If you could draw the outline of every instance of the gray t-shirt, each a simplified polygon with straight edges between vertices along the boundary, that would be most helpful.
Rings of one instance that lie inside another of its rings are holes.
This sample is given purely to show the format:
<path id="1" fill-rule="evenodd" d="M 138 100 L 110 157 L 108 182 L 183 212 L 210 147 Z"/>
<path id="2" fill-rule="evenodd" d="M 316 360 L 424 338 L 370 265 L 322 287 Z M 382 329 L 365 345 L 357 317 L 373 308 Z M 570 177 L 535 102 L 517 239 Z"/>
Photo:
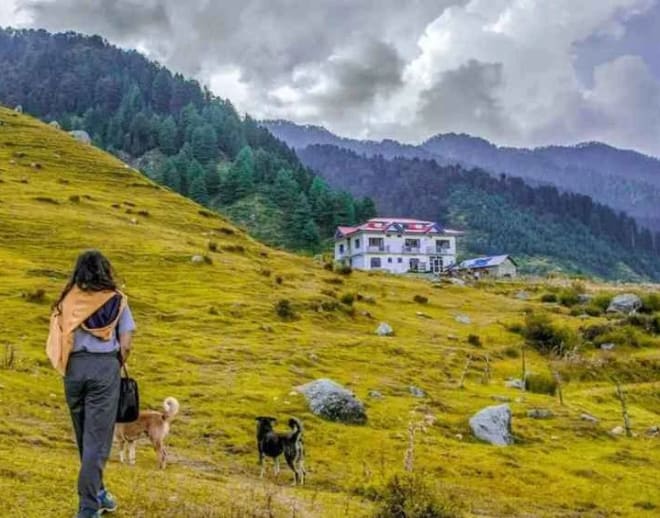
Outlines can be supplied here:
<path id="1" fill-rule="evenodd" d="M 119 351 L 120 347 L 117 336 L 115 332 L 109 341 L 104 341 L 94 336 L 80 327 L 74 331 L 74 339 L 73 352 L 86 351 L 92 353 L 107 353 Z M 119 318 L 117 325 L 117 330 L 118 334 L 134 331 L 136 326 L 131 313 L 130 308 L 126 305 Z"/>

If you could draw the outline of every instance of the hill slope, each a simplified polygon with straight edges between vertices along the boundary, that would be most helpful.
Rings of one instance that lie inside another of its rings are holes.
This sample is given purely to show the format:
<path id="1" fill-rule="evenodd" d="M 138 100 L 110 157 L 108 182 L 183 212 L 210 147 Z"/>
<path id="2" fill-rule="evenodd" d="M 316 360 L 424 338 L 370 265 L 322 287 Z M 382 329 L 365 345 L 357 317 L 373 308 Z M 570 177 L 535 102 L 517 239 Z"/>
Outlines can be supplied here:
<path id="1" fill-rule="evenodd" d="M 527 286 L 529 302 L 514 296 L 521 286 L 507 285 L 477 288 L 433 285 L 420 280 L 356 273 L 341 277 L 306 259 L 270 250 L 185 198 L 157 186 L 113 158 L 31 118 L 0 108 L 0 314 L 3 320 L 2 347 L 16 354 L 0 355 L 0 487 L 3 514 L 10 516 L 71 516 L 75 506 L 74 491 L 77 459 L 59 378 L 47 363 L 43 350 L 50 303 L 55 299 L 79 249 L 98 246 L 111 257 L 122 279 L 139 327 L 130 364 L 131 372 L 140 382 L 144 407 L 158 407 L 165 396 L 179 397 L 182 409 L 169 437 L 170 463 L 165 471 L 157 471 L 154 454 L 145 444 L 139 448 L 136 467 L 120 466 L 114 454 L 105 481 L 120 499 L 120 516 L 226 517 L 231 516 L 370 516 L 384 481 L 402 469 L 410 422 L 427 421 L 426 431 L 417 433 L 414 444 L 415 469 L 441 498 L 455 501 L 465 515 L 481 516 L 650 516 L 658 507 L 660 447 L 644 430 L 659 422 L 658 339 L 646 337 L 642 349 L 624 345 L 609 353 L 587 348 L 571 360 L 552 363 L 569 380 L 564 388 L 565 407 L 553 397 L 504 388 L 505 377 L 519 375 L 520 359 L 514 357 L 522 340 L 503 325 L 520 321 L 525 307 L 542 308 L 535 286 Z M 284 472 L 278 485 L 271 476 L 259 481 L 254 442 L 255 415 L 300 416 L 306 425 L 308 486 L 292 489 Z M 316 419 L 291 388 L 319 377 L 329 377 L 349 387 L 366 402 L 369 420 L 365 426 L 347 426 Z M 493 397 L 510 398 L 517 445 L 498 449 L 472 439 L 466 424 L 470 414 L 494 402 Z M 638 436 L 628 439 L 606 433 L 621 422 L 618 405 L 606 376 L 615 371 L 626 384 L 633 427 Z M 552 306 L 553 318 L 569 327 L 606 323 L 604 317 L 573 318 L 564 307 Z M 289 299 L 299 318 L 282 322 L 274 311 L 276 302 Z M 528 370 L 547 373 L 548 360 L 528 350 Z M 380 338 L 373 331 L 381 319 L 394 326 L 396 337 Z M 527 417 L 528 409 L 551 408 L 556 417 L 540 421 Z M 462 389 L 458 387 L 468 355 L 473 358 Z M 192 264 L 191 255 L 207 255 L 213 264 Z M 354 309 L 334 297 L 355 293 Z M 600 417 L 597 425 L 579 419 L 583 411 Z M 467 343 L 469 333 L 480 336 L 481 348 Z M 489 378 L 483 380 L 485 355 L 490 359 Z M 425 397 L 414 397 L 411 385 L 425 390 Z M 427 296 L 428 304 L 413 303 L 414 295 Z M 471 326 L 456 321 L 461 314 L 472 318 Z M 383 398 L 369 398 L 370 390 L 378 390 Z M 217 244 L 215 253 L 208 249 L 209 240 Z"/>
<path id="2" fill-rule="evenodd" d="M 530 149 L 497 146 L 483 139 L 463 134 L 439 134 L 418 145 L 406 145 L 389 139 L 380 142 L 341 138 L 320 127 L 299 125 L 286 121 L 264 121 L 263 125 L 277 137 L 296 149 L 301 149 L 314 144 L 333 145 L 371 156 L 380 155 L 389 159 L 397 157 L 435 159 L 440 165 L 460 164 L 466 168 L 478 167 L 496 176 L 503 173 L 512 176 L 517 176 L 535 184 L 555 185 L 560 189 L 588 195 L 594 200 L 630 214 L 641 224 L 660 233 L 660 160 L 633 151 L 619 149 L 600 143 L 586 143 L 573 146 L 552 146 Z"/>

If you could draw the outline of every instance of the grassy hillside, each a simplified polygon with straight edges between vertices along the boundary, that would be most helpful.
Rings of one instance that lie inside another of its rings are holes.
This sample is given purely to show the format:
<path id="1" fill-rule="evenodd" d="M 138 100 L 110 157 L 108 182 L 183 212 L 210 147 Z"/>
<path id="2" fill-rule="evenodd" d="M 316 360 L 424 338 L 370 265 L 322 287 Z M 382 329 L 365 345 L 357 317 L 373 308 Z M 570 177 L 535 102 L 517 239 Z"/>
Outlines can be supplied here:
<path id="1" fill-rule="evenodd" d="M 270 250 L 186 199 L 156 185 L 109 156 L 35 120 L 0 108 L 0 315 L 3 321 L 0 355 L 0 490 L 2 515 L 24 517 L 73 515 L 77 458 L 59 377 L 48 364 L 43 351 L 49 311 L 79 250 L 97 246 L 109 255 L 119 272 L 139 326 L 130 371 L 140 381 L 144 406 L 158 407 L 169 394 L 180 399 L 182 411 L 169 437 L 170 464 L 164 472 L 156 469 L 155 455 L 146 444 L 140 447 L 135 468 L 118 464 L 115 451 L 106 473 L 106 483 L 120 499 L 119 517 L 372 516 L 385 481 L 403 470 L 410 423 L 427 422 L 414 441 L 414 470 L 444 501 L 452 502 L 465 516 L 652 516 L 660 507 L 660 439 L 645 435 L 650 426 L 660 424 L 659 339 L 646 335 L 636 348 L 623 343 L 610 353 L 591 348 L 554 365 L 566 378 L 563 407 L 554 397 L 504 388 L 505 378 L 519 375 L 522 338 L 507 327 L 522 321 L 525 308 L 543 309 L 568 328 L 606 322 L 603 317 L 570 317 L 568 308 L 539 302 L 543 287 L 525 286 L 531 300 L 520 300 L 516 284 L 473 287 L 440 285 L 377 274 L 338 275 L 305 258 Z M 284 469 L 279 481 L 258 478 L 254 439 L 255 415 L 300 416 L 306 425 L 308 485 L 293 489 Z M 347 386 L 367 403 L 368 425 L 351 427 L 314 418 L 301 397 L 291 391 L 296 385 L 325 376 Z M 484 444 L 471 437 L 466 420 L 479 409 L 498 402 L 493 397 L 510 397 L 517 443 L 505 449 Z M 608 372 L 616 372 L 626 383 L 635 438 L 615 437 L 607 432 L 622 422 Z M 280 321 L 273 307 L 282 299 L 290 300 L 298 318 L 292 321 Z M 528 370 L 547 374 L 550 364 L 530 349 L 527 353 Z M 527 418 L 528 409 L 551 408 L 556 417 L 546 420 Z M 373 334 L 380 320 L 392 324 L 397 336 L 386 338 Z M 473 359 L 462 389 L 458 385 L 469 354 Z M 357 295 L 352 307 L 336 300 L 348 293 Z M 579 419 L 584 411 L 599 417 L 598 425 Z M 212 264 L 192 264 L 192 255 L 206 255 Z M 424 389 L 426 397 L 413 397 L 410 385 Z M 490 362 L 490 381 L 483 379 L 486 354 Z M 478 335 L 482 346 L 468 344 L 468 335 Z M 457 322 L 459 314 L 471 317 L 470 326 Z M 429 298 L 426 304 L 413 302 L 415 294 Z M 369 398 L 372 389 L 384 397 Z M 14 361 L 4 354 L 14 349 Z"/>

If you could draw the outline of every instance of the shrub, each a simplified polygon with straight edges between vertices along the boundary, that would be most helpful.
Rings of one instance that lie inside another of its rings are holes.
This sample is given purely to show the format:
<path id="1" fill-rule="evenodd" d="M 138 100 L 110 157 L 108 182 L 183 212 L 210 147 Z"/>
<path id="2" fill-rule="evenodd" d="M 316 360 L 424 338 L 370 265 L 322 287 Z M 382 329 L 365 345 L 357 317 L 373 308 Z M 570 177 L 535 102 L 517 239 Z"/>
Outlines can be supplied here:
<path id="1" fill-rule="evenodd" d="M 260 270 L 261 275 L 265 277 L 270 277 L 272 273 L 270 269 L 264 268 Z"/>
<path id="2" fill-rule="evenodd" d="M 612 328 L 608 325 L 592 325 L 582 330 L 582 335 L 584 339 L 590 342 L 593 342 L 600 336 L 611 331 Z"/>
<path id="3" fill-rule="evenodd" d="M 608 294 L 601 293 L 594 296 L 591 300 L 589 304 L 590 307 L 596 307 L 600 309 L 601 313 L 606 311 L 611 301 L 612 296 Z"/>
<path id="4" fill-rule="evenodd" d="M 506 357 L 511 358 L 519 358 L 520 356 L 520 348 L 518 347 L 513 346 L 509 346 L 505 348 L 503 352 Z"/>
<path id="5" fill-rule="evenodd" d="M 210 315 L 214 315 L 215 316 L 219 315 L 219 312 L 217 308 L 212 306 L 212 307 L 209 308 L 209 311 L 208 311 Z"/>
<path id="6" fill-rule="evenodd" d="M 46 302 L 46 291 L 40 288 L 32 292 L 28 292 L 23 295 L 27 302 L 40 304 Z"/>
<path id="7" fill-rule="evenodd" d="M 276 284 L 281 285 L 283 282 L 283 277 L 281 275 L 277 275 L 275 278 L 275 280 Z"/>
<path id="8" fill-rule="evenodd" d="M 206 255 L 203 256 L 204 263 L 208 265 L 212 265 L 213 263 L 213 262 L 212 258 Z"/>
<path id="9" fill-rule="evenodd" d="M 470 334 L 468 337 L 467 342 L 471 345 L 478 347 L 482 347 L 482 344 L 481 340 L 479 336 L 474 334 Z"/>
<path id="10" fill-rule="evenodd" d="M 135 203 L 127 201 L 122 202 L 127 206 L 131 207 L 135 207 L 136 206 Z"/>
<path id="11" fill-rule="evenodd" d="M 336 277 L 331 278 L 323 279 L 323 282 L 333 285 L 340 285 L 344 284 L 344 283 L 343 279 Z"/>
<path id="12" fill-rule="evenodd" d="M 334 266 L 334 271 L 342 275 L 350 275 L 352 272 L 352 267 L 349 265 L 341 263 L 339 263 Z"/>
<path id="13" fill-rule="evenodd" d="M 49 197 L 39 196 L 34 198 L 34 200 L 39 202 L 52 204 L 55 205 L 59 205 L 59 201 Z"/>
<path id="14" fill-rule="evenodd" d="M 145 217 L 149 217 L 150 215 L 150 213 L 146 210 L 140 210 L 136 213 L 139 215 Z"/>
<path id="15" fill-rule="evenodd" d="M 460 510 L 451 502 L 441 499 L 440 495 L 432 489 L 423 476 L 411 473 L 401 475 L 395 475 L 386 485 L 378 496 L 379 504 L 374 514 L 374 518 L 456 518 L 461 516 Z"/>
<path id="16" fill-rule="evenodd" d="M 346 293 L 341 296 L 340 301 L 344 304 L 350 306 L 352 306 L 354 302 L 355 298 L 355 296 L 351 293 Z"/>
<path id="17" fill-rule="evenodd" d="M 656 293 L 650 293 L 642 296 L 642 307 L 641 311 L 649 313 L 660 311 L 660 294 Z"/>
<path id="18" fill-rule="evenodd" d="M 225 234 L 226 235 L 233 235 L 236 233 L 235 230 L 232 229 L 228 227 L 219 227 L 217 230 L 221 233 Z"/>
<path id="19" fill-rule="evenodd" d="M 223 247 L 227 252 L 240 253 L 244 253 L 245 251 L 245 247 L 241 245 L 227 245 Z"/>
<path id="20" fill-rule="evenodd" d="M 328 271 L 333 271 L 334 267 L 334 265 L 332 262 L 328 261 L 326 261 L 323 266 L 324 269 Z"/>
<path id="21" fill-rule="evenodd" d="M 333 290 L 327 289 L 322 289 L 320 290 L 321 294 L 322 294 L 328 297 L 335 298 L 337 298 L 337 292 Z"/>
<path id="22" fill-rule="evenodd" d="M 549 375 L 539 374 L 528 374 L 525 379 L 525 389 L 530 392 L 541 394 L 555 395 L 557 388 L 557 383 L 555 379 Z"/>
<path id="23" fill-rule="evenodd" d="M 335 311 L 340 308 L 340 307 L 339 303 L 335 300 L 324 300 L 320 305 L 321 310 L 328 312 L 332 312 Z"/>
<path id="24" fill-rule="evenodd" d="M 521 333 L 526 339 L 528 343 L 540 352 L 545 354 L 552 353 L 561 355 L 570 347 L 577 344 L 578 340 L 574 332 L 567 328 L 560 328 L 555 325 L 547 314 L 530 312 L 525 316 L 525 324 L 522 326 Z"/>
<path id="25" fill-rule="evenodd" d="M 80 197 L 79 195 L 72 195 L 69 197 L 69 201 L 73 203 L 80 203 L 81 198 Z"/>
<path id="26" fill-rule="evenodd" d="M 208 247 L 209 251 L 214 252 L 218 252 L 219 248 L 217 242 L 211 241 L 208 242 Z"/>
<path id="27" fill-rule="evenodd" d="M 573 288 L 566 288 L 559 291 L 558 299 L 561 304 L 567 307 L 573 306 L 579 303 L 580 297 L 579 299 L 579 294 L 577 290 Z"/>
<path id="28" fill-rule="evenodd" d="M 293 320 L 296 316 L 292 306 L 289 300 L 285 299 L 280 299 L 275 305 L 275 310 L 277 315 L 283 320 Z"/>
<path id="29" fill-rule="evenodd" d="M 413 298 L 414 302 L 421 304 L 426 304 L 428 303 L 428 299 L 427 297 L 422 295 L 416 294 Z"/>
<path id="30" fill-rule="evenodd" d="M 555 303 L 557 302 L 557 298 L 556 294 L 552 293 L 544 293 L 541 297 L 541 302 L 548 303 Z"/>
<path id="31" fill-rule="evenodd" d="M 595 317 L 600 316 L 602 315 L 604 310 L 599 306 L 592 303 L 589 303 L 584 309 L 584 313 L 585 313 L 590 316 Z"/>

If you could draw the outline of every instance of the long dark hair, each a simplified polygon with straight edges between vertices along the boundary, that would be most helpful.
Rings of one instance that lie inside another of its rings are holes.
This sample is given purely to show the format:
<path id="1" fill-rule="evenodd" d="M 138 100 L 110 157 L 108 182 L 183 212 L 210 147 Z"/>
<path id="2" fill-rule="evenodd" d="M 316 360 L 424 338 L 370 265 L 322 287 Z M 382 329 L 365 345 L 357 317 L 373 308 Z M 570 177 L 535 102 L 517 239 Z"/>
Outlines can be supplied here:
<path id="1" fill-rule="evenodd" d="M 64 288 L 58 300 L 54 305 L 54 308 L 61 312 L 61 303 L 75 285 L 82 291 L 93 291 L 116 290 L 117 288 L 114 278 L 114 272 L 110 262 L 99 250 L 88 250 L 81 253 L 78 257 L 71 277 Z"/>

